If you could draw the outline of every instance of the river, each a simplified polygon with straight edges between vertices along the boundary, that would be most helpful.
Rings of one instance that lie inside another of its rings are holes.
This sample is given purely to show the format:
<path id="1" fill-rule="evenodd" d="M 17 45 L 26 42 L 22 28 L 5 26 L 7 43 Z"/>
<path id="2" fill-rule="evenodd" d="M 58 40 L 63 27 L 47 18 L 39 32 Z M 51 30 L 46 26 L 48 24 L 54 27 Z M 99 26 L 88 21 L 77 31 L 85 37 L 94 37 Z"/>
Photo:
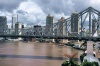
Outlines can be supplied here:
<path id="1" fill-rule="evenodd" d="M 4 42 L 0 42 L 0 66 L 61 66 L 62 62 L 66 60 L 67 58 L 63 55 L 66 53 L 70 55 L 73 55 L 74 53 L 78 53 L 77 59 L 78 57 L 79 59 L 80 54 L 82 54 L 82 51 L 73 49 L 73 48 L 66 46 L 62 46 L 57 44 L 51 43 L 41 43 L 36 41 L 34 42 L 30 42 L 14 41 L 8 41 Z"/>

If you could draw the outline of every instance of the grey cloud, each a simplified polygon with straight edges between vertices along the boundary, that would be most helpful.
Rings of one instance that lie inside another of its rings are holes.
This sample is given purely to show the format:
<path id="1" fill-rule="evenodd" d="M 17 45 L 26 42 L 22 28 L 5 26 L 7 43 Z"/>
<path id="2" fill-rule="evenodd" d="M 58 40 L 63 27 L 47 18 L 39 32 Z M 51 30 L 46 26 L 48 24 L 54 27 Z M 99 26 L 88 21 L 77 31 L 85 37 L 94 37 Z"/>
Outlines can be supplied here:
<path id="1" fill-rule="evenodd" d="M 45 18 L 44 17 L 40 18 L 42 17 L 38 17 L 41 15 L 34 15 L 36 19 L 36 21 L 33 21 L 31 25 L 33 24 L 36 25 L 43 25 L 47 22 L 45 22 Z"/>
<path id="2" fill-rule="evenodd" d="M 24 15 L 29 13 L 21 10 L 16 11 L 18 12 L 16 13 Z"/>
<path id="3" fill-rule="evenodd" d="M 90 1 L 91 0 L 72 0 L 72 1 L 75 5 L 75 7 L 74 8 L 79 12 L 91 6 Z"/>
<path id="4" fill-rule="evenodd" d="M 48 2 L 45 0 L 38 0 L 40 1 L 36 0 L 35 1 L 39 6 L 40 4 L 40 6 L 43 10 L 45 13 L 53 13 L 51 12 L 56 13 L 60 13 L 64 12 L 64 14 L 70 14 L 67 12 L 73 12 L 69 9 L 67 8 L 71 8 L 69 7 L 74 5 L 69 5 L 68 7 L 67 2 L 69 0 L 47 0 L 50 2 Z"/>
<path id="5" fill-rule="evenodd" d="M 64 13 L 65 15 L 69 15 L 73 12 L 78 11 L 79 12 L 91 6 L 94 6 L 90 4 L 90 0 L 34 0 L 42 9 L 46 14 L 51 13 L 56 13 L 56 14 L 60 13 Z"/>
<path id="6" fill-rule="evenodd" d="M 26 24 L 31 26 L 34 25 L 38 25 L 36 24 L 41 25 L 43 24 L 43 26 L 45 22 L 43 21 L 45 20 L 40 20 L 44 17 L 40 18 L 39 15 L 34 15 L 34 18 L 32 19 L 28 19 L 31 17 L 25 16 L 25 13 L 24 16 L 22 12 L 24 11 L 19 11 L 18 14 L 20 12 L 19 16 L 19 20 L 17 20 L 23 24 Z"/>
<path id="7" fill-rule="evenodd" d="M 52 13 L 50 12 L 57 13 L 61 13 L 63 10 L 64 9 L 63 6 L 64 5 L 62 0 L 57 1 L 59 0 L 38 0 L 40 1 L 36 0 L 34 1 L 42 8 L 45 13 Z"/>
<path id="8" fill-rule="evenodd" d="M 33 26 L 35 23 L 33 23 L 29 21 L 28 21 L 27 25 Z"/>
<path id="9" fill-rule="evenodd" d="M 60 17 L 63 16 L 58 14 L 62 14 L 63 12 L 64 16 L 70 16 L 72 12 L 75 12 L 77 10 L 79 12 L 91 6 L 93 7 L 95 6 L 90 4 L 90 0 L 30 0 L 31 2 L 35 2 L 42 10 L 44 14 L 45 12 L 46 16 L 48 14 L 52 14 L 51 15 L 58 19 L 60 19 Z M 45 17 L 47 16 L 40 17 L 38 16 L 42 14 L 42 13 L 36 14 L 32 13 L 32 15 L 34 15 L 36 19 L 37 20 L 28 20 L 28 17 L 24 15 L 27 14 L 27 10 L 26 12 L 21 10 L 18 10 L 17 13 L 22 15 L 24 16 L 20 16 L 19 20 L 23 23 L 27 23 L 28 25 L 32 25 L 41 24 L 39 25 L 44 24 L 45 24 L 45 20 L 46 18 Z M 8 2 L 7 3 L 5 2 L 4 1 L 5 1 L 9 1 L 8 0 L 4 0 L 2 1 L 4 2 L 2 2 L 0 0 L 0 10 L 6 10 L 10 12 L 14 9 L 16 9 L 18 6 L 22 1 L 27 1 L 25 0 L 10 0 L 9 4 Z M 100 9 L 99 7 L 96 8 L 99 8 Z M 56 17 L 55 16 L 56 14 Z"/>
<path id="10" fill-rule="evenodd" d="M 1 11 L 5 11 L 12 12 L 14 8 L 15 10 L 19 5 L 21 2 L 25 1 L 27 0 L 0 0 L 0 9 Z"/>

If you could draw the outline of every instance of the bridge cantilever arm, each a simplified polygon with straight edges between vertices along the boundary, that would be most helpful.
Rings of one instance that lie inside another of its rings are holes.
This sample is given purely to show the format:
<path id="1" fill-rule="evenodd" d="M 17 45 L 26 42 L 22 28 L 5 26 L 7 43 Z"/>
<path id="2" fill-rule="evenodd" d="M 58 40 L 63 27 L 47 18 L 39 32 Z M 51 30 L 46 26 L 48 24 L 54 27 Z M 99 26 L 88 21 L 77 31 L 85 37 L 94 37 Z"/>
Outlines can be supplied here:
<path id="1" fill-rule="evenodd" d="M 99 14 L 100 13 L 100 11 L 97 10 L 93 8 L 92 8 L 93 12 L 95 12 L 96 14 Z M 97 12 L 97 13 L 96 12 Z"/>

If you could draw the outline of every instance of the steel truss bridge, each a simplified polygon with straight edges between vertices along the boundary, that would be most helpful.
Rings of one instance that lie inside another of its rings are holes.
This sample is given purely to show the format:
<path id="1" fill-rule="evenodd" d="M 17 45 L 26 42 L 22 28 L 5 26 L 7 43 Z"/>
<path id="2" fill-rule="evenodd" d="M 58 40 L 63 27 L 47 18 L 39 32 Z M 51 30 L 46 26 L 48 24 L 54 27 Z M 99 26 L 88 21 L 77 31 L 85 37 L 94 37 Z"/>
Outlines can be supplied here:
<path id="1" fill-rule="evenodd" d="M 100 37 L 66 37 L 62 36 L 64 37 L 60 36 L 37 36 L 25 35 L 0 35 L 0 37 L 4 37 L 5 38 L 9 37 L 16 38 L 20 37 L 23 38 L 38 38 L 51 39 L 65 39 L 72 40 L 76 40 L 83 41 L 81 40 L 92 41 L 100 41 Z"/>
<path id="2" fill-rule="evenodd" d="M 99 28 L 100 24 L 100 11 L 97 10 L 91 7 L 88 8 L 78 13 L 78 22 L 81 22 L 79 24 L 80 28 L 79 26 L 81 32 L 74 36 L 73 34 L 72 36 L 71 27 L 71 17 L 70 17 L 66 19 L 64 19 L 62 23 L 63 23 L 63 27 L 64 27 L 66 28 L 62 30 L 65 30 L 66 35 L 63 35 L 59 36 L 61 35 L 56 35 L 54 31 L 52 32 L 55 34 L 50 35 L 46 35 L 46 34 L 44 31 L 42 35 L 34 35 L 34 31 L 32 30 L 29 31 L 31 32 L 27 32 L 28 29 L 18 29 L 18 33 L 22 32 L 21 36 L 20 34 L 17 34 L 13 32 L 16 30 L 12 29 L 0 29 L 0 37 L 15 37 L 30 38 L 42 38 L 57 39 L 61 39 L 76 40 L 88 40 L 97 41 L 95 40 L 99 41 L 100 39 L 99 35 L 99 31 L 100 27 Z M 89 35 L 85 36 L 82 36 L 82 33 L 83 29 L 88 29 L 87 34 Z M 58 23 L 55 23 L 53 26 L 53 28 L 56 28 L 58 25 Z M 98 33 L 98 37 L 93 37 L 93 36 L 97 31 Z M 93 23 L 91 22 L 94 20 L 97 20 Z M 93 29 L 93 24 L 97 24 L 94 26 L 94 27 Z M 61 31 L 61 29 L 56 29 L 59 31 Z M 37 29 L 36 31 L 39 33 L 39 32 Z M 91 30 L 94 29 L 94 31 Z"/>

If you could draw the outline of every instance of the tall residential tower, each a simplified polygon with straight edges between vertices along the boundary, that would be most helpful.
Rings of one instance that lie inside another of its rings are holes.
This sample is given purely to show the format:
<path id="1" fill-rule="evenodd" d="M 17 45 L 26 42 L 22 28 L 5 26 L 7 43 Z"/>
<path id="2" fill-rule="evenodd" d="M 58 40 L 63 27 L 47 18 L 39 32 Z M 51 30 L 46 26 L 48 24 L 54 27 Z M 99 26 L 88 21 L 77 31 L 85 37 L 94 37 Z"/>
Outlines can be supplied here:
<path id="1" fill-rule="evenodd" d="M 63 36 L 63 27 L 64 17 L 60 17 L 62 18 L 58 20 L 58 24 L 57 27 L 58 25 L 57 30 L 57 35 L 59 36 Z"/>
<path id="2" fill-rule="evenodd" d="M 51 17 L 49 13 L 48 16 L 46 18 L 46 35 L 49 36 L 53 35 L 53 25 L 54 17 L 52 15 Z"/>
<path id="3" fill-rule="evenodd" d="M 0 34 L 5 34 L 5 30 L 7 29 L 7 20 L 6 16 L 0 16 Z"/>
<path id="4" fill-rule="evenodd" d="M 78 17 L 78 13 L 76 12 L 74 13 L 72 13 L 71 18 L 71 35 L 74 36 L 78 36 L 79 32 L 79 24 Z"/>

